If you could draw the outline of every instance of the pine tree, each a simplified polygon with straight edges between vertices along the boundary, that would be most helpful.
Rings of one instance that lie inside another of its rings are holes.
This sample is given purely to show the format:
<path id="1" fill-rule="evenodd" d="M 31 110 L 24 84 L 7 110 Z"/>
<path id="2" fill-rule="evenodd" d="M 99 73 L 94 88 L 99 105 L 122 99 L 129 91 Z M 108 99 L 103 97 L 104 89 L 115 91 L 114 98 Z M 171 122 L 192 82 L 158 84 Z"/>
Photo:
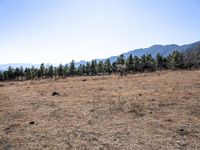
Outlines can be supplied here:
<path id="1" fill-rule="evenodd" d="M 146 55 L 142 55 L 141 58 L 141 65 L 142 71 L 143 73 L 146 68 Z"/>
<path id="2" fill-rule="evenodd" d="M 18 80 L 19 80 L 20 73 L 20 69 L 17 67 L 14 71 L 14 78 Z"/>
<path id="3" fill-rule="evenodd" d="M 73 59 L 70 64 L 70 69 L 69 67 L 70 75 L 74 76 L 76 73 L 75 61 Z"/>
<path id="4" fill-rule="evenodd" d="M 117 58 L 117 62 L 116 62 L 119 66 L 119 64 L 124 65 L 125 65 L 125 59 L 123 54 L 122 54 Z"/>
<path id="5" fill-rule="evenodd" d="M 56 79 L 58 75 L 57 68 L 58 67 L 54 67 L 53 70 L 53 75 Z"/>
<path id="6" fill-rule="evenodd" d="M 22 66 L 20 66 L 20 70 L 19 73 L 21 78 L 23 79 L 24 75 L 24 70 Z"/>
<path id="7" fill-rule="evenodd" d="M 36 78 L 36 74 L 37 76 L 35 69 L 33 65 L 30 70 L 30 75 L 31 79 L 32 79 Z"/>
<path id="8" fill-rule="evenodd" d="M 53 65 L 50 65 L 48 69 L 48 77 L 52 78 L 53 76 Z"/>
<path id="9" fill-rule="evenodd" d="M 4 71 L 3 74 L 4 80 L 9 80 L 8 73 L 8 71 Z"/>
<path id="10" fill-rule="evenodd" d="M 146 57 L 146 62 L 145 66 L 146 64 L 146 69 L 149 71 L 155 71 L 156 67 L 155 65 L 156 63 L 154 59 L 151 54 L 148 54 Z"/>
<path id="11" fill-rule="evenodd" d="M 176 51 L 175 51 L 170 55 L 168 57 L 169 64 L 168 67 L 169 65 L 171 69 L 175 69 L 180 68 L 182 69 L 183 67 L 183 63 L 184 65 L 183 60 L 183 56 L 180 52 Z"/>
<path id="12" fill-rule="evenodd" d="M 14 69 L 10 66 L 9 65 L 7 72 L 7 76 L 9 80 L 13 80 L 15 76 L 14 73 Z"/>
<path id="13" fill-rule="evenodd" d="M 32 76 L 31 75 L 31 69 L 29 68 L 25 68 L 24 72 L 25 74 L 25 78 L 28 80 L 30 80 Z"/>
<path id="14" fill-rule="evenodd" d="M 105 72 L 109 74 L 111 74 L 112 70 L 112 66 L 110 62 L 110 59 L 107 59 L 104 64 Z"/>
<path id="15" fill-rule="evenodd" d="M 134 72 L 134 61 L 131 53 L 126 62 L 127 71 L 130 72 Z"/>
<path id="16" fill-rule="evenodd" d="M 3 81 L 4 79 L 3 73 L 4 72 L 0 71 L 0 81 Z"/>
<path id="17" fill-rule="evenodd" d="M 83 68 L 82 66 L 83 70 L 83 74 L 84 76 L 87 72 L 86 71 L 86 67 L 83 63 Z"/>
<path id="18" fill-rule="evenodd" d="M 66 64 L 64 67 L 64 76 L 66 77 L 70 75 L 70 73 L 68 65 Z"/>
<path id="19" fill-rule="evenodd" d="M 64 75 L 64 67 L 61 63 L 58 67 L 57 71 L 58 75 L 58 76 L 63 77 Z"/>
<path id="20" fill-rule="evenodd" d="M 104 66 L 103 61 L 99 61 L 97 68 L 98 75 L 99 74 L 103 74 L 104 72 Z"/>
<path id="21" fill-rule="evenodd" d="M 40 66 L 39 73 L 39 77 L 42 77 L 43 79 L 45 72 L 45 67 L 43 62 Z"/>
<path id="22" fill-rule="evenodd" d="M 97 73 L 97 64 L 96 60 L 92 60 L 91 64 L 90 69 L 92 75 L 96 75 Z"/>
<path id="23" fill-rule="evenodd" d="M 141 72 L 142 70 L 141 60 L 138 56 L 134 56 L 133 63 L 134 61 L 134 71 Z"/>
<path id="24" fill-rule="evenodd" d="M 83 65 L 81 63 L 78 68 L 78 75 L 82 76 L 84 74 Z"/>
<path id="25" fill-rule="evenodd" d="M 87 62 L 86 65 L 86 74 L 89 75 L 91 74 L 90 67 L 91 69 L 90 64 L 90 62 Z"/>
<path id="26" fill-rule="evenodd" d="M 115 74 L 117 71 L 117 64 L 118 63 L 114 62 L 112 64 L 112 70 Z"/>

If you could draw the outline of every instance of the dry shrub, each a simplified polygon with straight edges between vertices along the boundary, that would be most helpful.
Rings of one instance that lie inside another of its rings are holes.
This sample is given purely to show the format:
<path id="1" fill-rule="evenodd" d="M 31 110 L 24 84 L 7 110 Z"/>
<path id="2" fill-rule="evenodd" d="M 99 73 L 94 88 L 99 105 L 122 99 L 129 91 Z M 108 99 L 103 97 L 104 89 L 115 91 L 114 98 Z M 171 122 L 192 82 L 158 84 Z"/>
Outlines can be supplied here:
<path id="1" fill-rule="evenodd" d="M 0 87 L 4 87 L 5 85 L 4 84 L 0 84 Z"/>
<path id="2" fill-rule="evenodd" d="M 144 106 L 142 104 L 131 102 L 129 105 L 129 110 L 128 111 L 129 113 L 133 113 L 137 116 L 139 117 L 143 117 L 145 115 L 144 110 Z"/>
<path id="3" fill-rule="evenodd" d="M 124 99 L 113 99 L 115 100 L 110 100 L 109 103 L 109 108 L 110 112 L 117 111 L 123 111 L 124 109 L 124 105 L 126 102 L 126 100 Z"/>

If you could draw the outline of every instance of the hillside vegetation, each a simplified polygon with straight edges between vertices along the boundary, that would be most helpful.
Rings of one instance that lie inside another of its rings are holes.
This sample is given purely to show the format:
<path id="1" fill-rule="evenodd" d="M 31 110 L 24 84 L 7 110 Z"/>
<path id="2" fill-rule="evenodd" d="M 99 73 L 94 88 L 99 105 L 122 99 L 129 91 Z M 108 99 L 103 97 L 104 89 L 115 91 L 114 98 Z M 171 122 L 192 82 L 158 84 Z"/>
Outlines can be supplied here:
<path id="1" fill-rule="evenodd" d="M 136 73 L 149 72 L 165 70 L 188 69 L 200 69 L 200 44 L 195 43 L 192 47 L 188 48 L 188 46 L 181 46 L 189 49 L 182 52 L 174 51 L 166 57 L 162 56 L 159 52 L 154 58 L 151 54 L 143 55 L 141 57 L 135 56 L 133 58 L 132 54 L 126 59 L 122 53 L 115 62 L 111 63 L 110 59 L 105 60 L 105 62 L 101 61 L 93 60 L 91 62 L 87 62 L 86 65 L 80 64 L 77 68 L 73 59 L 69 66 L 66 64 L 64 67 L 61 63 L 58 67 L 53 67 L 53 65 L 45 66 L 44 63 L 41 64 L 39 69 L 34 67 L 24 69 L 23 67 L 15 68 L 9 67 L 7 71 L 0 72 L 0 81 L 9 80 L 24 80 L 50 78 L 56 78 L 61 77 L 63 78 L 71 76 L 86 76 L 105 75 L 116 74 L 120 73 L 121 75 L 125 75 L 128 73 L 132 74 Z"/>

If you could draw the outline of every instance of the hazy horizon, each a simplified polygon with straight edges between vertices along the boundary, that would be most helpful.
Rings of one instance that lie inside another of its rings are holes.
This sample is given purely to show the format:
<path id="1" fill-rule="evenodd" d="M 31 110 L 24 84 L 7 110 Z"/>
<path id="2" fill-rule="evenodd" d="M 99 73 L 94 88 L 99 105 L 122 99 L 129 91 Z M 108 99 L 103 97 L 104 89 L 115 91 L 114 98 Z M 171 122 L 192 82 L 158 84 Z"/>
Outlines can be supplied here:
<path id="1" fill-rule="evenodd" d="M 94 0 L 87 0 L 83 1 L 79 0 L 57 0 L 59 1 L 47 0 L 42 1 L 36 0 L 29 0 L 31 1 L 21 0 L 17 1 L 13 0 L 8 1 L 4 0 L 0 0 L 0 49 L 1 55 L 0 64 L 17 63 L 26 63 L 39 64 L 42 62 L 56 64 L 62 63 L 64 64 L 69 62 L 73 59 L 76 61 L 85 60 L 89 60 L 97 58 L 106 58 L 111 56 L 115 56 L 128 51 L 139 48 L 145 48 L 157 44 L 167 45 L 168 44 L 176 44 L 180 45 L 192 43 L 200 40 L 199 36 L 200 32 L 199 28 L 200 24 L 200 12 L 199 8 L 200 4 L 199 0 L 172 0 L 164 1 L 154 0 L 150 1 L 146 0 L 135 1 L 129 0 Z"/>

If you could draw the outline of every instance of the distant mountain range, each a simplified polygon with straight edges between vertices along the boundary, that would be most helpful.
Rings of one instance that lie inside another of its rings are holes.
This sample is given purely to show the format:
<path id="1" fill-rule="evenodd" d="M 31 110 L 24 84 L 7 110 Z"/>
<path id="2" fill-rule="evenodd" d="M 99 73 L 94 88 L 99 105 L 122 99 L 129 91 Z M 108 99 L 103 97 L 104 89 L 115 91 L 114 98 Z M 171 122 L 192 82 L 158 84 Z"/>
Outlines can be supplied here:
<path id="1" fill-rule="evenodd" d="M 159 53 L 164 56 L 168 56 L 170 54 L 174 51 L 185 52 L 187 50 L 193 49 L 194 48 L 200 45 L 200 41 L 197 42 L 185 45 L 181 45 L 181 46 L 175 44 L 165 45 L 154 45 L 148 48 L 142 48 L 129 51 L 125 53 L 123 53 L 124 57 L 126 58 L 132 54 L 132 56 L 136 56 L 141 57 L 143 55 L 151 54 L 154 57 Z M 41 65 L 40 64 L 36 64 L 20 63 L 13 63 L 11 64 L 0 64 L 0 70 L 5 70 L 10 66 L 14 68 L 22 66 L 25 68 L 25 67 L 29 67 L 29 68 L 33 66 L 37 68 Z M 111 56 L 113 57 L 109 57 L 110 61 L 112 62 L 116 61 L 118 56 Z M 79 62 L 76 62 L 76 66 L 79 66 L 81 64 L 85 64 L 88 62 L 83 60 Z M 96 59 L 97 61 L 101 61 L 100 60 L 104 62 L 107 58 L 103 59 Z M 52 64 L 55 66 L 58 64 Z"/>
<path id="2" fill-rule="evenodd" d="M 124 57 L 127 58 L 132 54 L 132 56 L 136 56 L 141 57 L 143 55 L 151 54 L 154 58 L 159 53 L 164 56 L 168 56 L 170 54 L 174 51 L 184 52 L 189 49 L 191 49 L 198 46 L 199 44 L 200 46 L 200 41 L 193 43 L 179 46 L 179 45 L 174 44 L 166 45 L 154 45 L 148 48 L 142 48 L 129 51 L 125 53 L 123 53 Z M 108 58 L 111 60 L 109 61 L 113 62 L 116 61 L 118 56 L 112 56 Z M 81 61 L 76 63 L 77 66 L 81 64 L 85 64 L 88 62 L 83 60 Z M 95 59 L 98 61 L 102 61 L 104 62 L 107 58 L 103 59 Z"/>

